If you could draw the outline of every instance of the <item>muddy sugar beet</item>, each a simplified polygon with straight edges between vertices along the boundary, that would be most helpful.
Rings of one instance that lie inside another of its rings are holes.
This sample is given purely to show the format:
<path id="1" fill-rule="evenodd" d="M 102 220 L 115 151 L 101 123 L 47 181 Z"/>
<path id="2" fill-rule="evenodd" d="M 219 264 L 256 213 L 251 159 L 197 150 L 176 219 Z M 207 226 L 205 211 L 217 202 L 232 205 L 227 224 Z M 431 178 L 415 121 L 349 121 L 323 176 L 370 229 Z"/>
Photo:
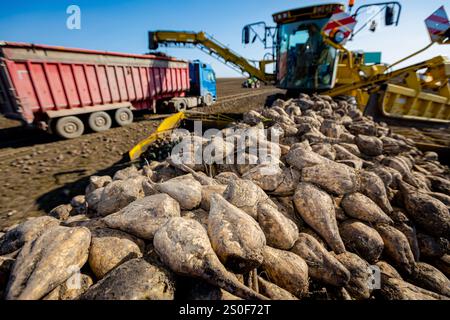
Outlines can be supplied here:
<path id="1" fill-rule="evenodd" d="M 298 99 L 278 100 L 272 106 L 250 111 L 239 121 L 205 136 L 187 132 L 166 139 L 161 153 L 156 145 L 143 154 L 145 166 L 124 168 L 111 176 L 92 176 L 84 194 L 52 210 L 49 217 L 32 218 L 0 234 L 0 279 L 0 291 L 6 299 L 202 299 L 298 300 L 305 299 L 422 299 L 433 300 L 450 299 L 450 172 L 433 152 L 422 152 L 409 140 L 392 132 L 388 127 L 364 116 L 355 105 L 323 96 L 302 94 Z M 70 285 L 78 279 L 81 284 L 75 288 Z M 151 157 L 157 150 L 161 157 Z"/>

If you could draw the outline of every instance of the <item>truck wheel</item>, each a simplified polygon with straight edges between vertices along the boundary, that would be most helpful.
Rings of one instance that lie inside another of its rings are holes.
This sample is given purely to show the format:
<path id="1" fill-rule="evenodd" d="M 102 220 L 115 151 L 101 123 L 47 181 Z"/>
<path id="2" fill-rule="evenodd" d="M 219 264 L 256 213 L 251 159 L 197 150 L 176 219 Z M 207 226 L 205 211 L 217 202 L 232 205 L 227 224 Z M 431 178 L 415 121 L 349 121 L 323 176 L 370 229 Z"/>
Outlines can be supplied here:
<path id="1" fill-rule="evenodd" d="M 204 98 L 204 102 L 206 106 L 210 106 L 214 103 L 212 95 L 208 93 Z"/>
<path id="2" fill-rule="evenodd" d="M 99 112 L 95 112 L 91 114 L 90 115 L 88 121 L 89 127 L 95 132 L 102 132 L 107 130 L 110 129 L 112 122 L 110 115 L 105 112 L 101 111 Z"/>
<path id="3" fill-rule="evenodd" d="M 55 130 L 57 134 L 63 138 L 68 139 L 76 138 L 82 135 L 84 131 L 85 128 L 83 123 L 78 117 L 74 116 L 66 116 L 68 117 L 63 117 L 58 119 L 56 123 Z"/>
<path id="4" fill-rule="evenodd" d="M 133 115 L 132 111 L 128 108 L 121 108 L 115 111 L 115 122 L 120 126 L 126 126 L 132 123 L 134 118 Z"/>

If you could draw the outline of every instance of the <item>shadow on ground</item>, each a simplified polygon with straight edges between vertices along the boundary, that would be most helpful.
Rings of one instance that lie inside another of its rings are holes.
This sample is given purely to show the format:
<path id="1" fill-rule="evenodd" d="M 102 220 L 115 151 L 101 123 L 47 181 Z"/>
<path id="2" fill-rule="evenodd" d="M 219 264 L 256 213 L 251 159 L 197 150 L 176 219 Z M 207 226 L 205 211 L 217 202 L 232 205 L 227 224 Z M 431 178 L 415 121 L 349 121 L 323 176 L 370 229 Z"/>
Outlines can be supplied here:
<path id="1" fill-rule="evenodd" d="M 129 160 L 126 153 L 122 158 L 122 159 L 107 168 L 98 171 L 91 175 L 82 177 L 74 181 L 52 190 L 37 198 L 36 202 L 38 209 L 47 212 L 49 212 L 58 205 L 70 203 L 71 199 L 76 196 L 85 194 L 85 189 L 89 183 L 90 176 L 94 175 L 99 176 L 107 175 L 112 176 L 118 171 L 132 164 Z M 71 174 L 84 174 L 79 170 L 75 170 L 70 172 L 64 172 L 58 173 L 58 175 Z M 56 180 L 59 177 L 55 176 Z"/>
<path id="2" fill-rule="evenodd" d="M 64 139 L 56 135 L 29 125 L 22 125 L 17 122 L 17 124 L 13 126 L 9 126 L 5 128 L 0 128 L 0 149 L 12 148 L 15 149 L 45 144 L 58 141 L 64 141 Z M 146 110 L 142 111 L 134 111 L 134 122 L 138 122 L 146 120 L 149 120 L 153 113 Z M 85 122 L 85 131 L 84 135 L 92 134 L 94 132 L 88 128 L 88 124 Z M 169 115 L 170 110 L 162 110 L 161 114 L 165 114 Z M 111 129 L 118 127 L 117 125 L 113 125 Z"/>
<path id="3" fill-rule="evenodd" d="M 52 142 L 59 140 L 59 139 L 56 135 L 52 135 L 42 130 L 32 127 L 22 126 L 13 127 L 5 128 L 0 129 L 0 149 L 7 148 L 19 148 L 31 146 L 40 144 L 44 144 Z"/>

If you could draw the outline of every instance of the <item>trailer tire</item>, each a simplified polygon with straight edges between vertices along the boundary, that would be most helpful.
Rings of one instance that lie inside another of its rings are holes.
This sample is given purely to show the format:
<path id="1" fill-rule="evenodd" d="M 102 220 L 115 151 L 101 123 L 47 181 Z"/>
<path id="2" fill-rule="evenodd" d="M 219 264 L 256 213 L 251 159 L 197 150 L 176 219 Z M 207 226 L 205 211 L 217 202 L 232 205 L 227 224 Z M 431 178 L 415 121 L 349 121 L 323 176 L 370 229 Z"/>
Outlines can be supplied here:
<path id="1" fill-rule="evenodd" d="M 115 122 L 120 126 L 126 126 L 132 123 L 134 118 L 133 113 L 129 108 L 120 108 L 115 111 L 115 116 L 114 114 Z"/>
<path id="2" fill-rule="evenodd" d="M 91 129 L 95 132 L 102 132 L 110 129 L 112 124 L 112 120 L 109 114 L 105 112 L 101 111 L 99 112 L 95 112 L 89 115 L 88 123 L 90 128 Z"/>
<path id="3" fill-rule="evenodd" d="M 174 105 L 176 111 L 179 112 L 183 112 L 187 110 L 187 105 L 185 101 L 176 101 Z"/>
<path id="4" fill-rule="evenodd" d="M 74 116 L 68 116 L 57 119 L 56 123 L 55 128 L 56 133 L 61 137 L 67 139 L 71 139 L 76 138 L 81 136 L 84 132 L 85 127 L 82 121 L 78 117 Z"/>

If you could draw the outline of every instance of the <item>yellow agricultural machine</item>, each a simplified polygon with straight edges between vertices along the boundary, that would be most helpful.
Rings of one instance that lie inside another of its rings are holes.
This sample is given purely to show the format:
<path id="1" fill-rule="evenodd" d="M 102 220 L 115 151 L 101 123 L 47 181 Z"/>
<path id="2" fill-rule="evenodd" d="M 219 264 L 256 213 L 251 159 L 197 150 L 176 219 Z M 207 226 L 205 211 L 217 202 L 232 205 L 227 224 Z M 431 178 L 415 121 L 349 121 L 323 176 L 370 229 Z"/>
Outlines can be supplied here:
<path id="1" fill-rule="evenodd" d="M 375 8 L 378 14 L 384 14 L 384 25 L 389 26 L 398 25 L 401 11 L 400 2 L 393 1 L 362 5 L 351 14 L 355 0 L 350 0 L 346 11 L 345 5 L 337 3 L 305 7 L 276 13 L 272 16 L 276 26 L 268 26 L 263 22 L 246 25 L 243 29 L 242 38 L 243 44 L 251 44 L 258 40 L 264 44 L 265 49 L 270 50 L 261 61 L 249 61 L 204 32 L 168 31 L 149 31 L 149 49 L 155 50 L 162 46 L 169 47 L 194 46 L 213 56 L 242 73 L 266 83 L 275 84 L 278 88 L 286 90 L 286 97 L 296 97 L 300 92 L 326 94 L 331 96 L 355 99 L 365 114 L 394 125 L 424 128 L 450 128 L 450 62 L 447 57 L 440 56 L 396 70 L 394 67 L 428 48 L 435 43 L 442 44 L 450 44 L 450 25 L 443 6 L 425 20 L 432 42 L 424 48 L 390 65 L 381 63 L 381 52 L 352 52 L 344 46 L 345 42 L 371 23 L 370 30 L 375 31 L 374 20 L 366 21 L 358 30 L 354 29 L 361 11 L 368 8 Z M 132 159 L 137 157 L 141 148 L 160 135 L 177 126 L 181 118 L 190 116 L 185 114 L 172 117 L 162 124 L 158 131 L 133 149 L 130 155 Z M 429 149 L 450 148 L 450 136 L 448 130 L 424 141 L 415 140 Z M 274 72 L 267 71 L 269 65 L 274 65 Z"/>
<path id="2" fill-rule="evenodd" d="M 393 69 L 397 64 L 425 50 L 425 48 L 391 65 L 382 64 L 378 53 L 353 52 L 345 48 L 343 44 L 347 38 L 352 38 L 359 30 L 355 32 L 353 28 L 361 10 L 376 6 L 379 14 L 384 13 L 385 26 L 398 25 L 402 5 L 395 0 L 371 5 L 361 5 L 353 15 L 345 12 L 345 5 L 337 3 L 299 8 L 273 14 L 276 27 L 269 27 L 263 22 L 246 25 L 243 30 L 243 44 L 250 44 L 258 40 L 262 41 L 266 49 L 272 50 L 263 60 L 253 63 L 228 48 L 204 32 L 166 31 L 155 31 L 149 32 L 150 49 L 156 49 L 161 46 L 196 46 L 238 70 L 265 83 L 275 83 L 278 88 L 286 89 L 288 96 L 296 96 L 300 92 L 320 92 L 334 97 L 341 96 L 353 96 L 363 110 L 371 102 L 376 101 L 377 112 L 387 118 L 399 118 L 449 124 L 450 120 L 450 86 L 448 81 L 450 74 L 450 61 L 445 57 L 441 56 L 397 70 Z M 449 44 L 449 21 L 441 24 L 442 32 L 434 37 L 432 43 Z M 266 72 L 267 66 L 275 62 L 275 73 Z M 348 11 L 352 9 L 354 1 L 349 1 Z M 264 30 L 261 36 L 256 30 Z M 375 93 L 377 98 L 370 98 Z"/>

